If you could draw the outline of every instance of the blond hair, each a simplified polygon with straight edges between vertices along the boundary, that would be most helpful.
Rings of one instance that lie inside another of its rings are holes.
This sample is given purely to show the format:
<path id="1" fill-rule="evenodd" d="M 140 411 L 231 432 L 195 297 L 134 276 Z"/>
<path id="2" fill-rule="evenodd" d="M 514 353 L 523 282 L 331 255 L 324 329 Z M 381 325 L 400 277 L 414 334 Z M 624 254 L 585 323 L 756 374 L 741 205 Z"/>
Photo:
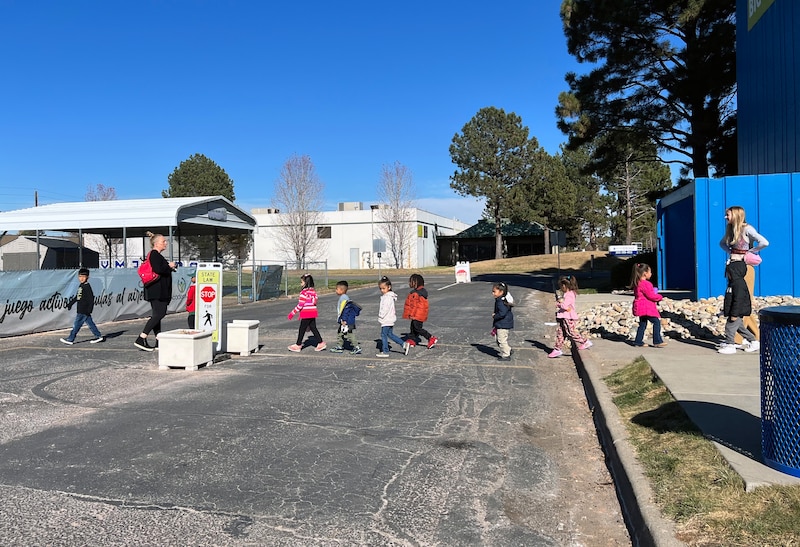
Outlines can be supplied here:
<path id="1" fill-rule="evenodd" d="M 161 234 L 153 233 L 150 231 L 146 231 L 145 235 L 149 236 L 151 248 L 155 246 L 155 241 L 159 238 L 163 238 L 165 237 Z"/>
<path id="2" fill-rule="evenodd" d="M 741 206 L 732 206 L 725 210 L 730 213 L 731 219 L 726 225 L 725 240 L 730 246 L 735 246 L 743 237 L 746 224 L 745 211 Z"/>

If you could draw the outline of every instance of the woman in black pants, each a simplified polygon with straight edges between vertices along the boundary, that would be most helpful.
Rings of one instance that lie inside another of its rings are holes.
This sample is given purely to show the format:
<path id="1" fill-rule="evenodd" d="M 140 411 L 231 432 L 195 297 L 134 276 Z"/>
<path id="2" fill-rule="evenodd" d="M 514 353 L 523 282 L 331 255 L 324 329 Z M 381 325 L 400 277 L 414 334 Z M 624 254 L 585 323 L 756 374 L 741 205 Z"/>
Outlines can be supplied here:
<path id="1" fill-rule="evenodd" d="M 160 234 L 154 234 L 148 231 L 146 234 L 150 237 L 150 241 L 152 248 L 148 257 L 153 271 L 161 276 L 157 280 L 144 288 L 144 299 L 150 302 L 152 313 L 141 334 L 137 337 L 135 344 L 140 350 L 152 352 L 158 345 L 157 339 L 154 346 L 150 346 L 147 341 L 148 336 L 151 331 L 157 336 L 161 331 L 161 321 L 167 312 L 167 308 L 171 300 L 172 292 L 172 281 L 171 276 L 176 267 L 175 262 L 168 262 L 161 254 L 167 247 L 166 238 Z"/>

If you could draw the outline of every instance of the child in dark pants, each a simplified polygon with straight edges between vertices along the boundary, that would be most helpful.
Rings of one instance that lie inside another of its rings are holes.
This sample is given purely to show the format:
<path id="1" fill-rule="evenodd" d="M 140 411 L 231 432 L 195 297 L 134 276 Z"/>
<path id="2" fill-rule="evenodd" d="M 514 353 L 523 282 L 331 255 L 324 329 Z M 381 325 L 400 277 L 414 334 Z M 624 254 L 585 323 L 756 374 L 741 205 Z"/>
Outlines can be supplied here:
<path id="1" fill-rule="evenodd" d="M 79 285 L 77 293 L 69 302 L 68 308 L 77 303 L 77 313 L 73 328 L 70 334 L 67 338 L 61 338 L 60 341 L 68 345 L 72 345 L 79 330 L 86 323 L 94 336 L 90 343 L 96 343 L 103 342 L 104 338 L 95 324 L 91 316 L 94 304 L 94 297 L 92 288 L 88 281 L 89 275 L 89 270 L 85 268 L 81 268 L 78 273 Z"/>
<path id="2" fill-rule="evenodd" d="M 428 340 L 427 347 L 429 349 L 433 348 L 437 343 L 438 339 L 423 328 L 423 324 L 428 318 L 429 306 L 428 297 L 428 293 L 424 286 L 424 278 L 419 274 L 412 274 L 409 279 L 409 286 L 411 290 L 405 301 L 403 315 L 403 319 L 411 319 L 410 332 L 406 340 L 403 345 L 404 353 L 407 354 L 411 346 L 415 346 L 420 343 L 421 336 Z"/>

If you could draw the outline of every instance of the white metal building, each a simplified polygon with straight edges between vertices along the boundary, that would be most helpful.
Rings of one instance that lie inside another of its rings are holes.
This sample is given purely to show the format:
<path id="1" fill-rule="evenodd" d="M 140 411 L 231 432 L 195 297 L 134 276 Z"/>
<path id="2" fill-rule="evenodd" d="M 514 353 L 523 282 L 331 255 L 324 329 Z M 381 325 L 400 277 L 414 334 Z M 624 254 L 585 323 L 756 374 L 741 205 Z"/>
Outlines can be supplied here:
<path id="1" fill-rule="evenodd" d="M 395 262 L 383 235 L 387 224 L 383 219 L 379 205 L 365 205 L 361 202 L 340 202 L 337 211 L 322 212 L 320 225 L 316 226 L 317 236 L 321 241 L 320 250 L 313 256 L 306 257 L 309 262 L 327 260 L 328 269 L 361 269 L 394 267 Z M 458 220 L 445 217 L 415 208 L 408 210 L 408 229 L 412 235 L 404 259 L 403 268 L 417 268 L 438 265 L 437 248 L 437 236 L 454 235 L 466 229 L 470 226 Z M 254 247 L 255 256 L 249 257 L 256 261 L 291 262 L 292 257 L 286 256 L 279 243 L 281 236 L 282 214 L 274 209 L 258 208 L 250 210 L 257 223 Z"/>

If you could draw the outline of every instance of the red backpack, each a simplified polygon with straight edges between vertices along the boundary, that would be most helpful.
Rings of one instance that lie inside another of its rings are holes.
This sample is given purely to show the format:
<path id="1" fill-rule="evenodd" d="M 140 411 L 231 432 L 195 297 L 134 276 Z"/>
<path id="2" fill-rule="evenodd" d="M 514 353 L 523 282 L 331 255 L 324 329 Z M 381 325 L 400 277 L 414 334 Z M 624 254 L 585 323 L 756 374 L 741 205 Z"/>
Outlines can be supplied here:
<path id="1" fill-rule="evenodd" d="M 142 282 L 143 286 L 147 287 L 157 281 L 160 277 L 160 275 L 154 272 L 151 265 L 149 261 L 149 255 L 141 264 L 138 269 L 138 274 Z"/>

